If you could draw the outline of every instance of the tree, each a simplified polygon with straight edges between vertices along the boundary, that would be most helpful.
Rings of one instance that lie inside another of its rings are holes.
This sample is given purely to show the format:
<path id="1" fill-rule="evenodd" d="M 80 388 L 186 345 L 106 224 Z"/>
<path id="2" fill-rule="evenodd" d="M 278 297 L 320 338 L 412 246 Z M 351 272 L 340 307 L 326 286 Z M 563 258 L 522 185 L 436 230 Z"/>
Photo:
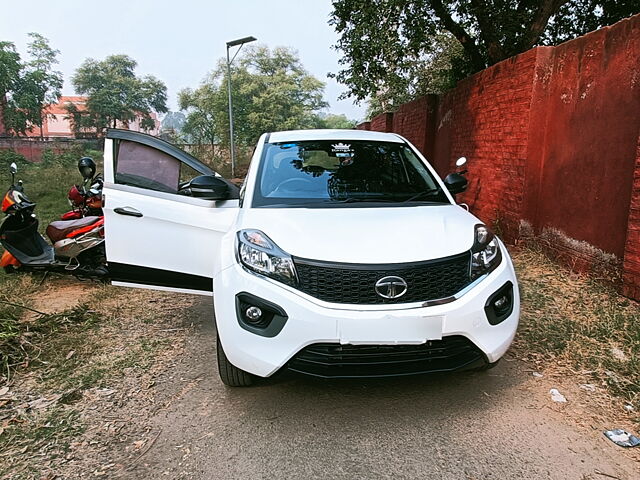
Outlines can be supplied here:
<path id="1" fill-rule="evenodd" d="M 381 97 L 380 103 L 384 106 L 384 99 L 402 91 L 402 84 L 412 85 L 410 79 L 418 75 L 422 64 L 429 72 L 446 71 L 432 68 L 438 56 L 450 62 L 449 79 L 454 81 L 538 45 L 555 44 L 638 12 L 640 7 L 636 0 L 492 0 L 484 2 L 477 0 L 460 0 L 452 3 L 439 0 L 333 0 L 334 9 L 330 21 L 340 36 L 336 47 L 345 53 L 340 63 L 344 68 L 333 76 L 349 88 L 344 97 L 353 96 L 358 102 L 370 97 Z M 453 51 L 443 43 L 449 34 L 457 41 L 458 52 Z M 422 93 L 420 88 L 409 88 L 410 95 Z"/>
<path id="2" fill-rule="evenodd" d="M 352 129 L 356 127 L 357 121 L 348 119 L 345 114 L 325 114 L 327 115 L 320 114 L 318 117 L 318 121 L 317 128 L 332 129 Z"/>
<path id="3" fill-rule="evenodd" d="M 23 63 L 11 42 L 0 42 L 0 111 L 6 131 L 16 134 L 23 134 L 35 126 L 40 127 L 41 136 L 47 107 L 59 99 L 63 82 L 61 72 L 53 70 L 59 51 L 51 48 L 46 38 L 36 33 L 30 33 L 31 41 L 28 45 L 29 61 Z"/>
<path id="4" fill-rule="evenodd" d="M 9 96 L 16 88 L 20 79 L 20 74 L 22 67 L 20 60 L 20 56 L 17 52 L 13 43 L 4 41 L 0 41 L 0 135 L 4 134 L 13 129 L 13 123 L 12 112 L 16 109 L 9 103 L 13 100 Z"/>
<path id="5" fill-rule="evenodd" d="M 232 100 L 234 112 L 235 140 L 239 145 L 252 145 L 262 133 L 269 131 L 315 127 L 318 122 L 317 112 L 328 105 L 323 99 L 324 84 L 306 71 L 295 52 L 287 48 L 252 47 L 245 50 L 243 55 L 237 58 L 232 67 Z M 196 139 L 205 139 L 209 143 L 220 143 L 226 146 L 229 142 L 228 131 L 227 69 L 225 60 L 221 58 L 215 71 L 195 90 L 187 89 L 180 92 L 179 97 L 180 108 L 187 111 L 187 118 L 183 131 Z"/>
<path id="6" fill-rule="evenodd" d="M 105 128 L 117 126 L 119 121 L 125 125 L 140 117 L 142 129 L 150 130 L 155 124 L 151 112 L 167 112 L 166 102 L 167 98 L 166 87 L 163 82 L 152 76 L 147 76 L 140 78 L 135 75 L 136 61 L 126 55 L 112 55 L 101 61 L 87 58 L 77 70 L 72 80 L 76 92 L 88 97 L 84 109 L 71 105 L 67 106 L 75 131 L 80 132 L 89 128 L 99 133 Z"/>
<path id="7" fill-rule="evenodd" d="M 187 113 L 182 130 L 184 134 L 188 136 L 190 142 L 201 144 L 207 143 L 213 145 L 218 143 L 224 129 L 225 109 L 228 104 L 221 85 L 212 78 L 205 82 L 196 90 L 188 88 L 179 92 L 178 97 L 179 108 Z"/>
<path id="8" fill-rule="evenodd" d="M 63 84 L 62 72 L 53 70 L 53 66 L 58 63 L 57 56 L 60 52 L 51 48 L 46 38 L 39 34 L 33 32 L 28 34 L 32 39 L 28 46 L 28 51 L 31 59 L 25 66 L 25 73 L 22 77 L 19 87 L 16 92 L 16 102 L 24 113 L 29 124 L 39 127 L 41 136 L 43 136 L 42 128 L 47 115 L 46 110 L 49 105 L 58 102 Z"/>

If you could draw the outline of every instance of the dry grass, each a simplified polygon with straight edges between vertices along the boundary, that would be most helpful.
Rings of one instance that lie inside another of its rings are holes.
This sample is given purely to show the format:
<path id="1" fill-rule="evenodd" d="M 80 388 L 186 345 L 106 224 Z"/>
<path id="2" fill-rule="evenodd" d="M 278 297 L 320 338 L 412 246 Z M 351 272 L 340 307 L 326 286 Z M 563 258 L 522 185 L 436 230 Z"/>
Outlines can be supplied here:
<path id="1" fill-rule="evenodd" d="M 86 303 L 64 312 L 31 319 L 25 313 L 20 323 L 45 322 L 49 335 L 39 334 L 29 337 L 36 355 L 26 357 L 30 362 L 20 364 L 6 386 L 9 391 L 0 396 L 0 479 L 40 479 L 44 472 L 57 470 L 68 462 L 85 461 L 91 463 L 92 448 L 104 442 L 97 442 L 101 427 L 109 422 L 115 399 L 134 403 L 136 395 L 143 403 L 156 394 L 152 389 L 154 372 L 180 354 L 184 337 L 188 329 L 185 316 L 194 301 L 193 297 L 142 290 L 123 289 L 107 286 L 78 285 L 77 298 Z M 117 431 L 108 431 L 108 435 L 116 435 L 123 426 L 120 422 Z M 44 284 L 42 288 L 55 290 L 56 286 Z M 132 429 L 141 427 L 133 422 Z M 89 436 L 83 440 L 85 429 Z M 72 318 L 85 319 L 76 322 Z"/>
<path id="2" fill-rule="evenodd" d="M 555 264 L 541 253 L 527 248 L 514 252 L 513 257 L 519 278 L 522 300 L 521 322 L 514 350 L 518 355 L 545 368 L 569 372 L 578 372 L 593 382 L 606 387 L 610 394 L 619 397 L 639 411 L 640 407 L 640 305 L 616 293 L 611 287 L 574 273 Z"/>

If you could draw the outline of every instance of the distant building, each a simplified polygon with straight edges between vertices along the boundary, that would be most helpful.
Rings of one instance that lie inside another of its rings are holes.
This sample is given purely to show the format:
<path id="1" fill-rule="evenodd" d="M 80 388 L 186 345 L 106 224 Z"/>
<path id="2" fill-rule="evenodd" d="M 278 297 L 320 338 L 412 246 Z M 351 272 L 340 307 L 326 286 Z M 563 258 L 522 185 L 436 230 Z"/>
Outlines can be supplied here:
<path id="1" fill-rule="evenodd" d="M 80 111 L 84 110 L 87 97 L 81 96 L 62 96 L 57 104 L 51 105 L 48 109 L 48 114 L 43 124 L 42 132 L 42 136 L 47 137 L 70 138 L 74 138 L 75 136 L 66 106 L 73 103 Z M 148 133 L 157 136 L 160 132 L 160 122 L 155 112 L 151 112 L 151 116 L 155 123 L 155 127 L 150 130 L 145 130 L 141 128 L 140 123 L 141 119 L 137 118 L 133 121 L 126 124 L 118 122 L 117 127 L 135 131 Z M 39 127 L 33 127 L 33 129 L 27 132 L 27 136 L 32 137 L 41 137 L 41 132 Z"/>

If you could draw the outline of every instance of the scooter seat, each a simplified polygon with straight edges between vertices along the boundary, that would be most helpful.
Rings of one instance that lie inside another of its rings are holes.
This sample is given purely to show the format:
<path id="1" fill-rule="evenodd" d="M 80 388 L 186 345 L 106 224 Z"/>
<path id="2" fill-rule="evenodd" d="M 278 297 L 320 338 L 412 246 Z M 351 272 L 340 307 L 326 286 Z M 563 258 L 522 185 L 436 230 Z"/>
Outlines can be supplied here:
<path id="1" fill-rule="evenodd" d="M 55 221 L 48 225 L 46 232 L 47 235 L 53 243 L 65 238 L 70 233 L 80 228 L 91 225 L 99 221 L 103 217 L 97 216 L 90 216 L 75 220 L 67 220 Z"/>

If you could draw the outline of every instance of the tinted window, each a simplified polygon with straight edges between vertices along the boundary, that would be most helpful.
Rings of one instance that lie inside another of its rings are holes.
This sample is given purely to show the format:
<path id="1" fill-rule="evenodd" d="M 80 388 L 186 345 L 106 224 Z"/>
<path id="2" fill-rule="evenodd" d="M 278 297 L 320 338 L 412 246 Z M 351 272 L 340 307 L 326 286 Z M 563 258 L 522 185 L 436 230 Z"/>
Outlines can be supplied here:
<path id="1" fill-rule="evenodd" d="M 180 175 L 181 162 L 175 158 L 154 148 L 135 142 L 121 140 L 118 144 L 115 181 L 122 184 L 171 193 L 177 193 Z"/>
<path id="2" fill-rule="evenodd" d="M 267 144 L 259 169 L 253 206 L 300 205 L 333 206 L 355 202 L 416 203 L 450 203 L 436 181 L 421 161 L 406 144 L 386 142 L 352 141 L 324 141 L 314 141 Z"/>

